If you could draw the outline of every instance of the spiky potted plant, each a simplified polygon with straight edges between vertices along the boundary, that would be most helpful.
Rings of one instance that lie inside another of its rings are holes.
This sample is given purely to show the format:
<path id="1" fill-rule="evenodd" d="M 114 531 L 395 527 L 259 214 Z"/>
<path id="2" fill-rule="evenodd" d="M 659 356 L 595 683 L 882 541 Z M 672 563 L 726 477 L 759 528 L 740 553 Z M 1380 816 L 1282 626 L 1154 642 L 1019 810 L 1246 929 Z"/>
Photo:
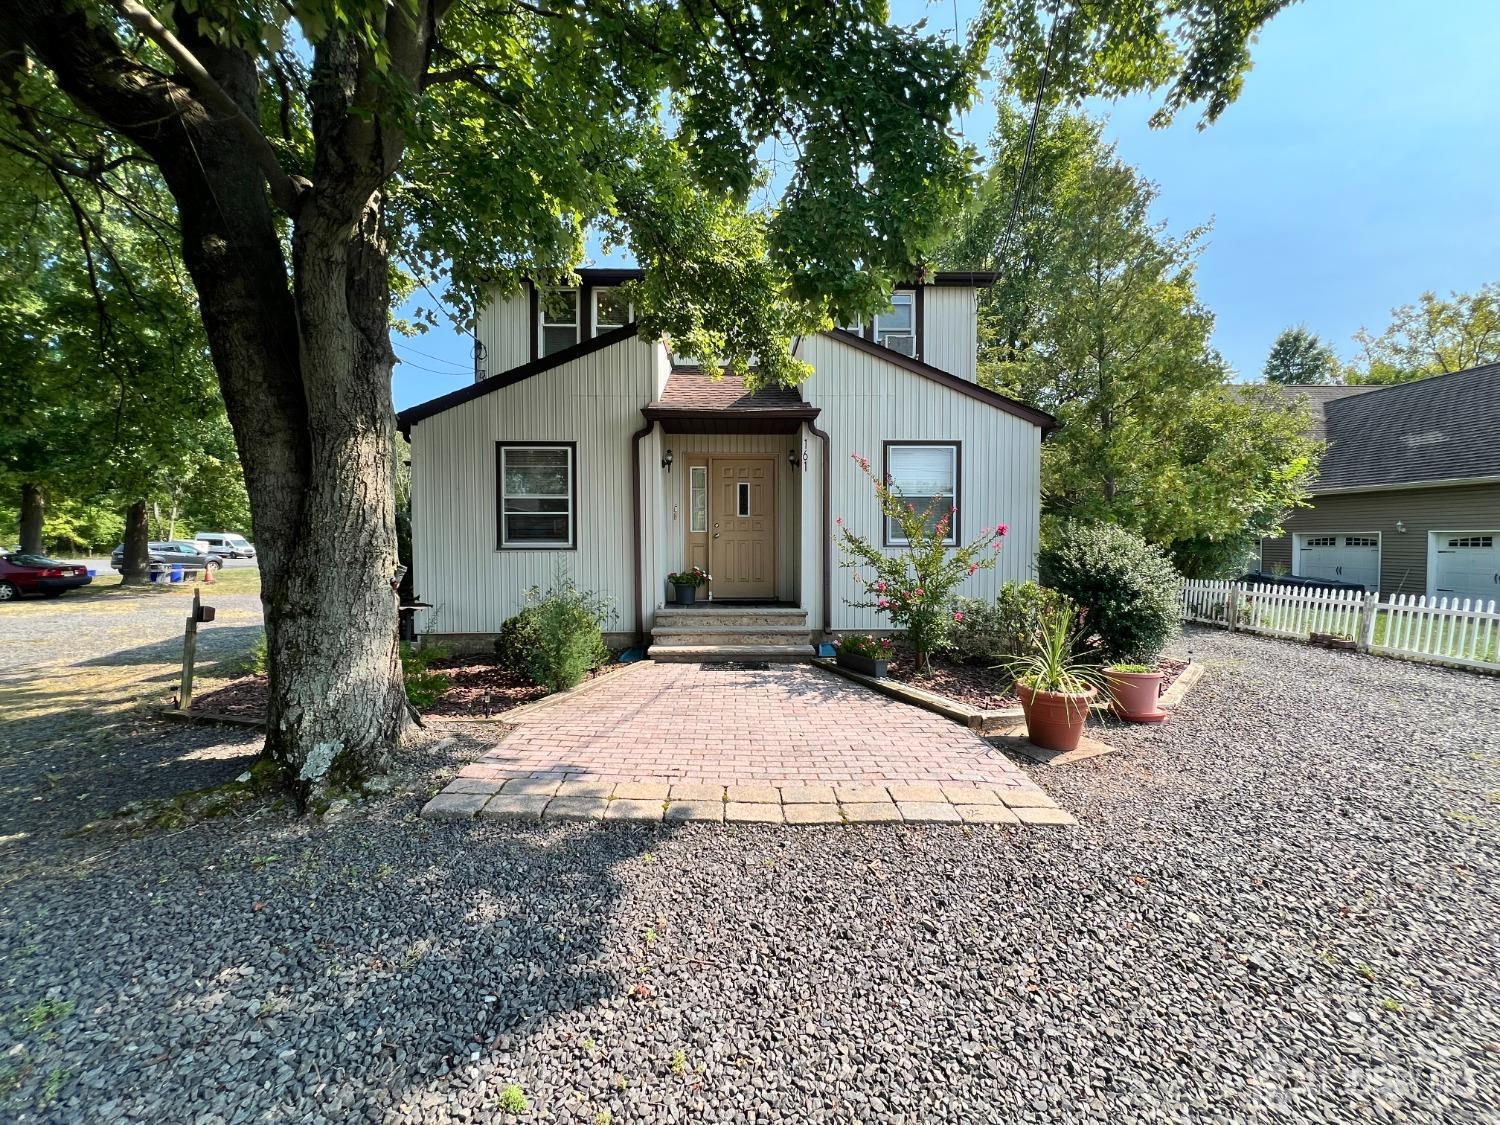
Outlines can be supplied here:
<path id="1" fill-rule="evenodd" d="M 1077 749 L 1090 708 L 1098 694 L 1099 673 L 1097 667 L 1077 660 L 1074 655 L 1077 641 L 1075 613 L 1068 609 L 1058 609 L 1045 614 L 1032 639 L 1031 648 L 1004 664 L 1013 676 L 1026 721 L 1028 741 L 1047 750 L 1066 752 Z"/>

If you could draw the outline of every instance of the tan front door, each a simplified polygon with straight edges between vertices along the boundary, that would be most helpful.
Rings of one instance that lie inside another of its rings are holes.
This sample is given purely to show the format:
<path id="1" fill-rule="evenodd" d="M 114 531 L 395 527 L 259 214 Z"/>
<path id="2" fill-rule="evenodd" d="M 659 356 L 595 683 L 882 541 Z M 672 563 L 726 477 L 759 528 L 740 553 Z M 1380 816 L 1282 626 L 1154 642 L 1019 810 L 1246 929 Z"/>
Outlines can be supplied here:
<path id="1" fill-rule="evenodd" d="M 712 592 L 715 599 L 766 598 L 775 597 L 775 459 L 770 457 L 710 458 L 710 567 L 713 578 Z"/>

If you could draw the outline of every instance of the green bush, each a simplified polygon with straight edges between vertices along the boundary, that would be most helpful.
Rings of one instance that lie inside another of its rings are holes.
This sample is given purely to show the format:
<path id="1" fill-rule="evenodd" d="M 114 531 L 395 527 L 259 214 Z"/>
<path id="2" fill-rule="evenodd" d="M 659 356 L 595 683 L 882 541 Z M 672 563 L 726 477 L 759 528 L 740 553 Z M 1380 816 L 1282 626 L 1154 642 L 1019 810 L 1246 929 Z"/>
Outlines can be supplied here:
<path id="1" fill-rule="evenodd" d="M 540 641 L 540 634 L 537 605 L 529 605 L 503 623 L 494 645 L 497 656 L 504 665 L 514 670 L 529 674 L 532 659 Z"/>
<path id="2" fill-rule="evenodd" d="M 969 663 L 994 664 L 1017 656 L 1030 649 L 1047 613 L 1075 610 L 1073 603 L 1065 594 L 1028 582 L 1006 582 L 993 603 L 971 598 L 959 598 L 955 604 L 956 616 L 960 616 L 951 635 L 948 652 L 957 659 Z"/>
<path id="3" fill-rule="evenodd" d="M 610 661 L 613 655 L 603 640 L 602 626 L 615 617 L 607 599 L 595 593 L 579 590 L 570 579 L 559 577 L 545 594 L 535 587 L 527 594 L 533 604 L 516 617 L 533 614 L 531 623 L 518 623 L 515 630 L 517 637 L 528 637 L 533 626 L 536 634 L 523 661 L 512 665 L 524 669 L 534 681 L 554 692 L 565 691 L 574 687 L 593 669 Z"/>
<path id="4" fill-rule="evenodd" d="M 1181 579 L 1165 553 L 1132 532 L 1114 525 L 1064 521 L 1056 526 L 1039 555 L 1039 576 L 1043 585 L 1066 594 L 1081 608 L 1084 632 L 1097 636 L 1102 656 L 1112 662 L 1154 663 L 1164 646 L 1180 629 Z"/>
<path id="5" fill-rule="evenodd" d="M 448 652 L 440 646 L 428 645 L 415 649 L 408 643 L 402 642 L 399 647 L 405 688 L 408 700 L 419 711 L 426 710 L 439 700 L 451 685 L 451 678 L 445 674 L 429 670 L 432 663 L 447 656 Z"/>

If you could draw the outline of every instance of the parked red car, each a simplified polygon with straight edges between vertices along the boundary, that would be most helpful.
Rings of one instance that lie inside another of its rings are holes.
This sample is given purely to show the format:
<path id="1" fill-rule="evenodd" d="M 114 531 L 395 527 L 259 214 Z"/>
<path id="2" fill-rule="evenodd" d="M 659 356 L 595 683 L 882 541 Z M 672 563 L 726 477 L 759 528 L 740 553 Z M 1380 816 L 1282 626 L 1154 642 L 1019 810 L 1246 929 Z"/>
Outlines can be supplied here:
<path id="1" fill-rule="evenodd" d="M 17 552 L 0 557 L 0 602 L 12 600 L 22 594 L 38 593 L 51 598 L 59 597 L 68 590 L 88 585 L 93 580 L 85 567 L 46 558 L 42 556 Z"/>

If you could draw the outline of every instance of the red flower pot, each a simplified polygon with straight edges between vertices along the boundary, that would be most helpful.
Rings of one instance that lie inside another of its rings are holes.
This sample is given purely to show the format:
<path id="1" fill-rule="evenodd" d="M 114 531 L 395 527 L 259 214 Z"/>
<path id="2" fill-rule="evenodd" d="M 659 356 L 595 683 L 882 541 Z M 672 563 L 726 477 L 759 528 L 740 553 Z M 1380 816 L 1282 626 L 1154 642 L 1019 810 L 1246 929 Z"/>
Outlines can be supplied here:
<path id="1" fill-rule="evenodd" d="M 1023 683 L 1017 682 L 1016 689 L 1026 720 L 1028 741 L 1045 749 L 1061 752 L 1076 750 L 1080 741 L 1090 705 L 1097 696 L 1097 690 L 1090 687 L 1086 693 L 1070 694 L 1033 690 Z"/>
<path id="2" fill-rule="evenodd" d="M 1113 712 L 1119 718 L 1134 722 L 1162 722 L 1169 714 L 1158 706 L 1162 675 L 1160 671 L 1141 673 L 1118 671 L 1106 668 L 1104 674 Z"/>

